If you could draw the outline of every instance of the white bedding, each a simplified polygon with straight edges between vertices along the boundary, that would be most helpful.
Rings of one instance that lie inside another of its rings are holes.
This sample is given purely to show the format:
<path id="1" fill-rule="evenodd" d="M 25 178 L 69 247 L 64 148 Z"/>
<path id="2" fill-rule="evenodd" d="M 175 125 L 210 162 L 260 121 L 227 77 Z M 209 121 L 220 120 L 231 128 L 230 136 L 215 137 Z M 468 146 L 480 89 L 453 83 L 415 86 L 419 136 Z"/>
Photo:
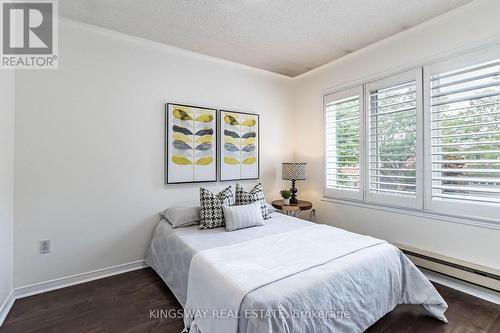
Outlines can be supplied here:
<path id="1" fill-rule="evenodd" d="M 361 332 L 399 304 L 405 303 L 422 304 L 436 317 L 445 321 L 444 312 L 448 306 L 427 279 L 418 270 L 399 250 L 386 242 L 336 258 L 326 263 L 297 273 L 259 287 L 243 296 L 239 311 L 238 330 L 242 332 Z M 215 249 L 232 244 L 242 252 L 246 242 L 309 227 L 314 224 L 280 214 L 273 214 L 273 218 L 267 222 L 265 226 L 239 230 L 230 233 L 221 228 L 200 231 L 193 227 L 173 229 L 165 222 L 160 222 L 155 232 L 145 261 L 157 271 L 174 293 L 182 305 L 186 305 L 187 290 L 190 264 L 196 253 L 202 254 L 204 250 Z M 208 327 L 203 327 L 203 333 L 214 332 Z M 193 326 L 192 333 L 198 328 Z"/>
<path id="2" fill-rule="evenodd" d="M 159 222 L 155 230 L 145 259 L 147 264 L 155 270 L 170 288 L 180 303 L 184 308 L 186 301 L 189 269 L 192 257 L 199 251 L 226 245 L 234 244 L 275 234 L 307 227 L 310 223 L 278 213 L 272 213 L 273 218 L 266 221 L 264 226 L 242 229 L 228 233 L 224 228 L 198 230 L 198 225 L 181 228 L 174 228 L 165 219 Z"/>

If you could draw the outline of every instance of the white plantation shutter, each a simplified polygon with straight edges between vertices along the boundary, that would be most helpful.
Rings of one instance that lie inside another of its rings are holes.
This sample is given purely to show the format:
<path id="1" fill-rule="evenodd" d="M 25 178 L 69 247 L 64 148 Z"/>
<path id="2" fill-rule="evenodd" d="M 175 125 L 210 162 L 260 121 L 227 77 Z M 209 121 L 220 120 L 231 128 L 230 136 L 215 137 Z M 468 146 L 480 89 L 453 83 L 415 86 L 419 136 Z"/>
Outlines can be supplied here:
<path id="1" fill-rule="evenodd" d="M 421 80 L 421 71 L 412 71 L 367 84 L 368 121 L 368 179 L 367 200 L 375 202 L 416 208 L 421 206 L 419 200 L 421 196 L 419 186 L 421 167 L 420 145 L 419 141 L 421 137 L 419 133 L 420 128 L 422 91 Z"/>
<path id="2" fill-rule="evenodd" d="M 429 185 L 428 204 L 431 209 L 448 213 L 463 213 L 470 216 L 488 218 L 499 218 L 500 209 L 500 58 L 499 53 L 481 59 L 481 53 L 466 56 L 460 67 L 453 67 L 454 64 L 448 61 L 430 66 L 430 128 Z"/>
<path id="3" fill-rule="evenodd" d="M 362 181 L 360 166 L 363 159 L 361 155 L 361 141 L 362 88 L 361 86 L 324 96 L 325 150 L 325 195 L 342 198 L 355 199 L 362 199 L 362 193 L 361 187 Z"/>
<path id="4" fill-rule="evenodd" d="M 353 199 L 380 206 L 398 207 L 433 214 L 500 225 L 500 43 L 438 61 L 413 70 L 363 84 L 350 89 L 324 95 L 325 183 L 325 196 L 343 199 Z"/>

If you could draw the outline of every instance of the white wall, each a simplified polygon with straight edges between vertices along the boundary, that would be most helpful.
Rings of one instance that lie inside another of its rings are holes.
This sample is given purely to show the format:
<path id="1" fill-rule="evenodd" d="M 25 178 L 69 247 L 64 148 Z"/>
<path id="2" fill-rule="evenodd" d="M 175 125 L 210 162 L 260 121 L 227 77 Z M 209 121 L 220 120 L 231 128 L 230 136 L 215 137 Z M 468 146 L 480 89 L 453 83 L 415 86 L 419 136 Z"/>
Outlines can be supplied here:
<path id="1" fill-rule="evenodd" d="M 477 2 L 334 62 L 293 80 L 266 72 L 65 20 L 60 25 L 60 69 L 50 71 L 21 71 L 16 75 L 15 174 L 15 270 L 14 285 L 18 287 L 142 259 L 160 210 L 179 202 L 197 202 L 199 185 L 163 186 L 163 123 L 164 103 L 170 101 L 213 107 L 256 112 L 261 114 L 261 177 L 270 198 L 277 197 L 277 189 L 284 187 L 280 175 L 281 162 L 294 157 L 308 162 L 308 181 L 299 183 L 300 196 L 314 201 L 320 221 L 484 265 L 499 268 L 500 231 L 478 227 L 342 205 L 322 201 L 322 169 L 321 92 L 329 88 L 405 66 L 500 34 L 500 2 L 493 0 Z M 53 254 L 42 256 L 38 254 L 38 242 L 41 238 L 52 240 Z M 214 191 L 228 184 L 207 184 Z M 287 136 L 295 135 L 296 147 Z"/>
<path id="2" fill-rule="evenodd" d="M 60 25 L 60 66 L 59 70 L 19 72 L 16 78 L 16 131 L 15 260 L 16 264 L 15 283 L 17 287 L 143 259 L 153 229 L 159 219 L 158 212 L 175 203 L 198 201 L 199 185 L 165 186 L 163 182 L 164 103 L 172 101 L 197 105 L 255 112 L 261 114 L 261 178 L 269 195 L 276 197 L 281 186 L 280 173 L 281 162 L 293 156 L 292 146 L 287 144 L 286 138 L 293 123 L 289 115 L 293 112 L 291 80 L 285 77 L 188 52 L 63 19 Z M 53 254 L 43 256 L 38 254 L 38 241 L 49 238 L 52 242 Z M 222 183 L 204 185 L 216 191 L 229 183 Z M 257 182 L 244 182 L 249 186 Z"/>
<path id="3" fill-rule="evenodd" d="M 321 127 L 322 121 L 321 93 L 325 90 L 369 77 L 374 77 L 390 71 L 404 68 L 411 64 L 417 64 L 436 56 L 470 45 L 497 37 L 500 42 L 500 2 L 494 0 L 478 1 L 411 29 L 299 77 L 296 83 L 296 123 L 298 135 L 296 139 L 296 158 L 308 162 L 308 180 L 302 184 L 302 196 L 313 199 L 317 209 L 319 221 L 343 227 L 350 230 L 368 234 L 457 258 L 500 269 L 500 230 L 491 229 L 381 211 L 321 201 L 323 184 L 322 173 L 323 144 Z"/>
<path id="4" fill-rule="evenodd" d="M 4 70 L 0 72 L 0 311 L 2 305 L 11 291 L 13 286 L 13 227 L 14 197 L 14 72 Z"/>

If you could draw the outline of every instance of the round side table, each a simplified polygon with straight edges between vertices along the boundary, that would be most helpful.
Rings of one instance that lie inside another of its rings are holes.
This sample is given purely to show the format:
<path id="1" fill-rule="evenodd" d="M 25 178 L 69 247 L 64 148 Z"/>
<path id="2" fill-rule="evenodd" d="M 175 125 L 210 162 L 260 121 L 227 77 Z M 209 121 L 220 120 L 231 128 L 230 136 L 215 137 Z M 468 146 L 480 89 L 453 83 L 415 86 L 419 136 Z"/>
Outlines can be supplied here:
<path id="1" fill-rule="evenodd" d="M 298 217 L 302 211 L 308 210 L 312 209 L 313 206 L 311 202 L 302 200 L 299 200 L 297 204 L 284 205 L 283 200 L 276 200 L 272 202 L 272 206 L 277 209 L 280 210 L 287 215 Z"/>

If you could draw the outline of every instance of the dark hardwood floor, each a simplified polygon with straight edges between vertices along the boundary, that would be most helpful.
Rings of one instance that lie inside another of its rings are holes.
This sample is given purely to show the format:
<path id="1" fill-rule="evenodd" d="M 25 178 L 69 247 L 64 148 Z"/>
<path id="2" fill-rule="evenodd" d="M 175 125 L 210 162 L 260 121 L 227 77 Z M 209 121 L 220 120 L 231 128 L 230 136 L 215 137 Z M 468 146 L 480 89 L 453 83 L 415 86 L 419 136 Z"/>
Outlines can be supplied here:
<path id="1" fill-rule="evenodd" d="M 17 300 L 0 329 L 0 333 L 51 332 L 71 333 L 76 332 L 111 332 L 115 333 L 132 332 L 181 332 L 183 326 L 182 319 L 167 319 L 149 312 L 155 309 L 167 309 L 182 310 L 180 306 L 171 292 L 153 270 L 148 268 L 65 288 Z M 450 306 L 446 314 L 450 322 L 446 325 L 427 315 L 420 306 L 409 305 L 399 306 L 368 329 L 369 333 L 382 332 L 457 332 L 470 333 L 474 332 L 495 333 L 500 332 L 500 306 L 446 287 L 435 284 L 438 290 Z"/>

